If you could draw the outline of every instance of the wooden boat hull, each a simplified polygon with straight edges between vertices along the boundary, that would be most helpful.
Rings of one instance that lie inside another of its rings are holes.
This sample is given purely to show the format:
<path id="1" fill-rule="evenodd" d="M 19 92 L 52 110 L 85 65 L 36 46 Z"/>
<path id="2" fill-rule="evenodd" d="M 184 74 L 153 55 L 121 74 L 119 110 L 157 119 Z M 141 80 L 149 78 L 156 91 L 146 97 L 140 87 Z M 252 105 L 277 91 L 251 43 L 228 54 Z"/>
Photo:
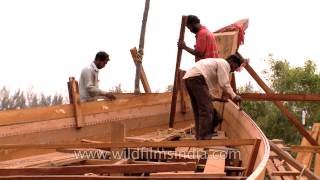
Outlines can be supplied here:
<path id="1" fill-rule="evenodd" d="M 160 129 L 168 128 L 171 98 L 171 93 L 160 93 L 158 94 L 146 94 L 139 96 L 128 95 L 115 101 L 110 101 L 90 102 L 81 104 L 81 108 L 85 123 L 85 126 L 80 129 L 76 128 L 76 124 L 73 112 L 72 105 L 67 105 L 55 106 L 44 108 L 37 108 L 21 110 L 0 112 L 0 144 L 46 144 L 69 143 L 79 142 L 83 139 L 110 141 L 111 126 L 111 122 L 121 122 L 125 127 L 127 135 L 136 135 Z M 261 142 L 254 170 L 249 178 L 258 179 L 263 178 L 267 160 L 269 156 L 269 147 L 267 139 L 263 133 L 246 113 L 238 110 L 236 106 L 231 102 L 223 104 L 216 103 L 215 108 L 221 113 L 224 119 L 222 125 L 222 129 L 230 139 L 240 138 L 245 139 L 261 138 Z M 37 154 L 46 153 L 53 150 L 26 150 L 22 149 L 8 150 L 0 150 L 0 160 L 14 159 Z M 175 127 L 181 127 L 189 125 L 193 122 L 193 116 L 189 101 L 186 102 L 187 106 L 186 113 L 181 113 L 180 102 L 178 98 Z M 247 167 L 249 157 L 252 150 L 252 146 L 240 146 L 243 165 Z"/>

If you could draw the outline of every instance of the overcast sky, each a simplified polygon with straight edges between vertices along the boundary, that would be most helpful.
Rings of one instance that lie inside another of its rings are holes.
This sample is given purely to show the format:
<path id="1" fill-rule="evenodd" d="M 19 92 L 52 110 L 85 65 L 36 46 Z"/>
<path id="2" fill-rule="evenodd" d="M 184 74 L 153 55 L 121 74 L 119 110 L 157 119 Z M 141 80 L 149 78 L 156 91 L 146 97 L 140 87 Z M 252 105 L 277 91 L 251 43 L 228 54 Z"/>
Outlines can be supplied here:
<path id="1" fill-rule="evenodd" d="M 92 61 L 97 51 L 103 50 L 110 54 L 111 61 L 100 73 L 100 87 L 107 90 L 119 84 L 128 92 L 133 92 L 135 72 L 135 67 L 129 49 L 139 45 L 139 38 L 145 0 L 0 0 L 0 87 L 6 86 L 14 90 L 18 88 L 26 89 L 33 87 L 37 92 L 52 93 L 57 92 L 66 94 L 68 77 L 73 75 L 78 80 L 81 69 Z M 151 0 L 147 27 L 143 65 L 153 91 L 162 91 L 173 81 L 177 50 L 176 44 L 178 39 L 182 15 L 194 14 L 200 18 L 202 24 L 212 31 L 230 24 L 240 19 L 249 18 L 249 25 L 245 37 L 245 44 L 240 47 L 240 52 L 246 57 L 250 58 L 250 63 L 259 73 L 267 67 L 264 61 L 271 52 L 277 59 L 287 59 L 292 65 L 301 66 L 305 60 L 309 58 L 315 61 L 319 67 L 320 60 L 319 41 L 320 43 L 319 6 L 316 0 L 291 1 L 279 0 L 242 1 L 236 0 L 225 0 L 221 1 L 209 0 Z M 188 69 L 194 64 L 193 56 L 183 52 L 181 68 Z M 244 70 L 237 74 L 237 84 L 243 85 L 251 79 Z M 193 46 L 195 41 L 194 35 L 187 30 L 185 39 L 188 46 Z"/>

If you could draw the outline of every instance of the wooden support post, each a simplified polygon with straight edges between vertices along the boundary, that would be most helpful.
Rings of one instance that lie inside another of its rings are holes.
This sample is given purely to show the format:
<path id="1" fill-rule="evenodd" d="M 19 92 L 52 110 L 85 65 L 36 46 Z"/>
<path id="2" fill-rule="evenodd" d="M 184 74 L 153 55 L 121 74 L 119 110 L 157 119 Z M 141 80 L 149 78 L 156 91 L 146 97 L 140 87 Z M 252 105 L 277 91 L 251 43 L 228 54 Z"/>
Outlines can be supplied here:
<path id="1" fill-rule="evenodd" d="M 270 147 L 271 150 L 273 151 L 280 157 L 293 167 L 302 173 L 302 175 L 304 175 L 311 179 L 320 179 L 316 175 L 307 168 L 306 168 L 302 165 L 280 148 L 271 141 L 269 141 Z"/>
<path id="2" fill-rule="evenodd" d="M 282 102 L 278 101 L 274 101 L 275 104 L 280 110 L 288 119 L 297 129 L 303 137 L 304 137 L 313 145 L 317 145 L 317 143 L 311 136 L 304 128 L 300 123 L 298 119 L 284 106 Z M 270 94 L 273 93 L 272 91 L 263 81 L 257 74 L 249 64 L 248 63 L 245 67 L 248 72 L 255 80 L 266 93 L 266 94 Z"/>
<path id="3" fill-rule="evenodd" d="M 236 82 L 236 80 L 235 73 L 232 73 L 231 76 L 231 83 L 230 83 L 232 88 L 235 93 L 237 93 Z"/>
<path id="4" fill-rule="evenodd" d="M 80 100 L 79 90 L 78 83 L 74 78 L 75 77 L 70 77 L 69 79 L 69 83 L 68 83 L 70 87 L 71 97 L 72 101 L 69 102 L 72 102 L 74 111 L 74 115 L 76 123 L 76 127 L 79 128 L 83 127 L 85 124 L 84 119 L 82 115 Z"/>
<path id="5" fill-rule="evenodd" d="M 251 152 L 250 157 L 248 164 L 248 166 L 245 172 L 245 176 L 247 177 L 250 176 L 254 169 L 255 164 L 259 150 L 260 145 L 261 141 L 261 139 L 256 139 Z"/>
<path id="6" fill-rule="evenodd" d="M 254 101 L 309 101 L 313 102 L 320 101 L 320 94 L 280 94 L 275 94 L 253 93 L 241 93 L 240 95 L 243 100 Z"/>
<path id="7" fill-rule="evenodd" d="M 69 77 L 69 82 L 67 82 L 68 91 L 69 99 L 69 104 L 73 104 L 73 100 L 72 95 L 71 85 L 70 78 L 74 80 L 74 77 Z"/>
<path id="8" fill-rule="evenodd" d="M 147 93 L 151 93 L 151 89 L 148 82 L 147 77 L 146 75 L 143 67 L 141 63 L 140 76 L 140 77 L 143 87 L 144 87 L 144 91 Z M 131 54 L 135 64 L 139 62 L 137 61 L 141 61 L 138 58 L 138 52 L 135 46 L 134 48 L 130 49 Z"/>
<path id="9" fill-rule="evenodd" d="M 315 154 L 308 152 L 298 152 L 296 158 L 297 161 L 304 165 L 308 168 L 312 167 L 311 166 L 311 162 L 314 156 L 313 155 Z M 311 137 L 315 139 L 316 140 L 318 140 L 318 138 L 320 130 L 320 123 L 314 123 L 312 129 L 310 133 Z M 311 146 L 308 141 L 307 142 L 305 138 L 303 138 L 301 142 L 301 145 L 304 146 Z"/>
<path id="10" fill-rule="evenodd" d="M 143 54 L 144 48 L 144 43 L 146 28 L 146 26 L 148 14 L 150 4 L 150 0 L 146 0 L 145 3 L 145 7 L 143 17 L 141 29 L 139 45 L 139 51 L 142 55 Z M 137 62 L 136 63 L 136 69 L 135 84 L 135 88 L 134 92 L 135 94 L 139 94 L 140 92 L 139 83 L 140 85 L 140 73 L 141 69 L 142 57 L 141 60 Z"/>
<path id="11" fill-rule="evenodd" d="M 179 88 L 178 88 L 180 91 L 179 90 L 180 94 L 180 101 L 181 111 L 182 113 L 186 113 L 187 112 L 186 107 L 185 95 L 186 93 L 185 88 L 186 90 L 185 84 L 183 78 L 184 74 L 185 76 L 186 71 L 179 69 L 179 77 L 178 82 Z"/>
<path id="12" fill-rule="evenodd" d="M 170 114 L 169 127 L 172 128 L 173 128 L 175 116 L 176 108 L 177 95 L 179 86 L 177 84 L 179 76 L 179 70 L 181 61 L 182 53 L 182 49 L 180 48 L 178 48 L 176 65 L 175 72 L 173 87 L 172 94 L 171 109 Z M 182 16 L 180 32 L 179 38 L 179 42 L 184 41 L 185 28 L 187 20 L 187 16 Z"/>
<path id="13" fill-rule="evenodd" d="M 111 125 L 111 143 L 122 143 L 124 142 L 125 134 L 124 125 L 122 123 L 118 122 L 112 122 Z M 111 151 L 114 153 L 111 153 L 111 158 L 119 160 L 120 159 L 124 157 L 113 157 L 113 155 L 123 155 L 122 150 L 121 148 L 111 148 Z"/>

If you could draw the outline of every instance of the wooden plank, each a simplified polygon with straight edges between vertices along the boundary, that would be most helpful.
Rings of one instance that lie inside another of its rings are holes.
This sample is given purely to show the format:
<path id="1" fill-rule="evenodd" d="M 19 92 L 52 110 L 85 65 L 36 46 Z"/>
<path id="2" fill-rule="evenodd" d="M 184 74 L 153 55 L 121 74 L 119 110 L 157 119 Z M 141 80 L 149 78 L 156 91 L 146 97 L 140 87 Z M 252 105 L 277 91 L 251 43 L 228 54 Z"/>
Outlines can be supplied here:
<path id="1" fill-rule="evenodd" d="M 205 174 L 209 173 L 213 173 L 213 172 L 217 173 L 224 174 L 225 166 L 225 159 L 217 158 L 212 158 L 208 157 L 204 171 Z"/>
<path id="2" fill-rule="evenodd" d="M 316 140 L 311 137 L 310 135 L 304 128 L 300 123 L 298 119 L 284 106 L 282 102 L 278 101 L 274 101 L 275 104 L 279 109 L 287 118 L 291 124 L 293 124 L 295 126 L 302 136 L 303 136 L 313 145 L 317 145 L 317 144 Z M 263 81 L 257 74 L 252 67 L 248 64 L 245 67 L 245 68 L 248 72 L 255 80 L 264 91 L 268 94 L 272 93 L 272 91 Z"/>
<path id="3" fill-rule="evenodd" d="M 253 172 L 257 157 L 258 154 L 261 141 L 261 139 L 256 139 L 251 152 L 248 165 L 247 169 L 245 173 L 245 176 L 248 176 Z"/>
<path id="4" fill-rule="evenodd" d="M 140 79 L 142 83 L 144 90 L 146 93 L 150 93 L 152 92 L 149 84 L 148 81 L 147 77 L 142 64 L 141 63 L 140 75 Z M 137 63 L 139 61 L 138 58 L 138 52 L 135 46 L 134 48 L 130 49 L 131 55 L 134 61 L 134 63 Z"/>
<path id="5" fill-rule="evenodd" d="M 311 153 L 320 153 L 320 146 L 303 146 L 291 145 L 290 148 L 291 151 L 294 152 L 304 152 L 308 153 L 306 152 Z"/>
<path id="6" fill-rule="evenodd" d="M 181 111 L 182 113 L 186 113 L 187 112 L 186 99 L 187 98 L 186 95 L 186 90 L 185 83 L 183 79 L 184 74 L 185 76 L 186 71 L 179 69 L 179 76 L 178 81 L 180 96 L 180 105 Z"/>
<path id="7" fill-rule="evenodd" d="M 297 169 L 298 171 L 302 172 L 302 175 L 304 175 L 311 179 L 320 179 L 315 174 L 308 169 L 303 166 L 297 161 L 293 158 L 280 148 L 276 145 L 270 141 L 269 142 L 271 150 L 278 154 L 280 158 L 282 158 L 284 160 L 293 167 Z"/>
<path id="8" fill-rule="evenodd" d="M 164 177 L 159 177 L 139 176 L 130 177 L 128 176 L 96 176 L 70 175 L 40 175 L 42 176 L 37 175 L 33 175 L 31 176 L 5 176 L 1 177 L 1 180 L 58 180 L 95 180 L 116 179 L 159 179 Z M 213 176 L 215 175 L 209 176 L 211 175 L 206 175 L 206 177 L 202 176 L 200 172 L 198 174 L 186 176 L 187 177 L 171 177 L 169 176 L 165 178 L 168 179 L 185 179 L 187 178 L 209 180 L 215 179 L 224 180 L 244 180 L 247 178 L 245 177 L 233 176 L 217 177 Z"/>
<path id="9" fill-rule="evenodd" d="M 72 153 L 52 152 L 54 153 L 50 153 L 41 155 L 32 156 L 24 158 L 19 158 L 12 160 L 4 161 L 0 161 L 0 168 L 15 168 L 34 167 L 41 167 L 56 166 L 60 166 L 75 163 L 82 162 L 85 160 L 81 159 L 77 159 L 74 155 L 73 153 Z"/>
<path id="10" fill-rule="evenodd" d="M 179 88 L 178 84 L 179 72 L 180 65 L 181 61 L 182 53 L 182 49 L 178 47 L 177 58 L 175 72 L 174 80 L 173 85 L 172 95 L 171 106 L 169 122 L 169 127 L 172 128 L 173 128 L 175 116 L 176 111 L 176 107 L 177 95 Z M 179 42 L 181 42 L 184 40 L 185 28 L 187 20 L 187 16 L 182 16 L 181 23 L 179 39 Z"/>
<path id="11" fill-rule="evenodd" d="M 298 161 L 307 167 L 310 168 L 312 159 L 314 154 L 309 152 L 298 152 L 296 158 L 297 162 Z M 317 140 L 317 138 L 319 135 L 320 127 L 320 123 L 314 123 L 310 134 L 312 138 Z M 303 146 L 311 146 L 309 142 L 304 138 L 303 137 L 301 144 Z"/>
<path id="12" fill-rule="evenodd" d="M 300 172 L 296 171 L 275 171 L 271 173 L 273 177 L 274 176 L 299 176 L 300 174 Z"/>
<path id="13" fill-rule="evenodd" d="M 238 36 L 238 32 L 234 31 L 233 32 L 215 33 L 214 34 L 216 41 L 218 49 L 219 58 L 223 58 L 225 59 L 232 54 L 234 54 L 237 50 Z"/>
<path id="14" fill-rule="evenodd" d="M 271 180 L 282 180 L 282 178 L 280 177 L 274 177 L 272 173 L 278 170 L 276 168 L 274 165 L 274 164 L 270 158 L 267 163 L 267 169 L 266 167 L 267 173 L 268 175 Z"/>
<path id="15" fill-rule="evenodd" d="M 122 123 L 118 122 L 112 122 L 111 125 L 111 143 L 122 143 L 124 142 L 125 134 L 124 125 Z M 116 155 L 123 155 L 123 149 L 121 148 L 111 148 L 111 159 L 118 159 L 121 157 L 116 157 Z M 121 158 L 123 158 L 122 156 Z"/>
<path id="16" fill-rule="evenodd" d="M 288 94 L 277 94 L 271 93 L 273 94 L 255 93 L 241 93 L 240 95 L 243 100 L 248 101 L 288 101 L 320 101 L 320 95 L 318 94 Z"/>
<path id="17" fill-rule="evenodd" d="M 66 143 L 71 143 L 80 142 L 83 138 L 105 141 L 105 140 L 110 141 L 110 123 L 104 123 L 106 124 L 101 124 L 86 126 L 80 129 L 71 128 L 67 128 L 55 130 L 45 131 L 13 136 L 5 137 L 0 138 L 0 143 L 3 144 L 14 142 L 17 144 L 31 144 Z M 150 132 L 151 131 L 155 131 L 158 129 L 163 129 L 167 128 L 167 122 L 162 120 L 169 118 L 167 114 L 163 114 L 158 111 L 159 115 L 154 115 L 146 117 L 139 117 L 135 116 L 133 119 L 129 119 L 124 122 L 126 126 L 131 128 L 127 131 L 129 135 L 137 135 Z M 0 150 L 0 160 L 6 160 L 41 154 L 51 152 L 55 150 L 49 149 L 15 149 L 13 150 Z M 190 113 L 183 115 L 180 112 L 177 116 L 176 126 L 181 128 L 191 124 L 192 117 L 194 116 Z M 136 123 L 137 121 L 143 119 L 144 123 Z M 95 116 L 95 120 L 99 120 L 99 116 Z"/>
<path id="18" fill-rule="evenodd" d="M 121 164 L 99 165 L 73 166 L 60 167 L 56 167 L 44 168 L 46 167 L 38 168 L 26 168 L 4 169 L 0 169 L 0 176 L 25 175 L 79 175 L 87 173 L 101 174 L 110 173 L 144 173 L 160 172 L 183 171 L 193 171 L 196 167 L 196 163 L 192 162 L 188 162 L 186 163 L 178 163 L 156 164 Z"/>
<path id="19" fill-rule="evenodd" d="M 185 136 L 186 136 L 186 133 L 191 130 L 194 126 L 192 123 L 191 125 L 180 129 L 176 129 L 170 128 L 168 129 L 158 130 L 154 132 L 148 133 L 138 136 L 125 137 L 126 140 L 132 142 L 142 142 L 146 141 L 151 142 L 157 142 L 173 140 L 173 139 L 180 138 L 180 139 Z"/>
<path id="20" fill-rule="evenodd" d="M 155 177 L 168 178 L 198 178 L 205 177 L 209 178 L 220 177 L 218 178 L 225 176 L 225 173 L 193 173 L 195 172 L 185 173 L 180 172 L 176 173 L 154 173 L 150 174 L 151 177 Z"/>
<path id="21" fill-rule="evenodd" d="M 320 153 L 319 153 L 320 151 L 319 150 L 318 152 L 316 155 L 314 163 L 314 171 L 315 175 L 320 176 Z M 318 136 L 318 144 L 320 144 L 320 133 Z M 318 147 L 318 150 L 320 149 L 320 147 Z"/>
<path id="22" fill-rule="evenodd" d="M 80 99 L 78 83 L 73 77 L 70 77 L 69 79 L 69 83 L 71 90 L 72 106 L 73 104 L 74 115 L 76 123 L 76 127 L 79 128 L 83 127 L 85 124 L 84 119 L 82 115 L 81 108 Z"/>
<path id="23" fill-rule="evenodd" d="M 274 164 L 275 164 L 277 169 L 281 172 L 282 171 L 286 171 L 291 172 L 293 171 L 298 172 L 298 171 L 285 161 L 283 159 L 281 162 L 279 157 L 274 159 L 273 158 Z M 275 144 L 280 148 L 289 156 L 290 156 L 292 155 L 288 153 L 284 148 L 285 147 L 284 144 L 279 142 L 278 144 Z M 296 179 L 296 177 L 288 176 L 283 176 L 283 179 L 286 180 Z"/>
<path id="24" fill-rule="evenodd" d="M 285 161 L 281 161 L 277 158 L 273 159 L 273 161 L 275 165 L 275 167 L 279 170 L 277 171 L 272 172 L 272 175 L 275 176 L 275 173 L 278 172 L 286 172 L 284 171 L 290 172 L 283 166 L 284 162 Z M 295 178 L 296 177 L 284 176 L 280 176 L 284 179 L 282 180 L 294 180 Z"/>
<path id="25" fill-rule="evenodd" d="M 223 149 L 227 147 L 225 146 L 218 146 L 216 147 L 212 147 L 209 149 L 208 156 L 204 170 L 204 173 L 224 173 L 225 167 L 226 162 L 225 161 L 227 152 L 228 151 Z M 212 137 L 212 139 L 226 139 L 224 131 L 218 131 L 218 136 Z"/>
<path id="26" fill-rule="evenodd" d="M 81 103 L 81 111 L 84 116 L 89 115 L 99 114 L 100 113 L 113 112 L 129 108 L 135 108 L 142 107 L 159 104 L 166 103 L 171 100 L 171 93 L 155 93 L 151 94 L 142 94 L 138 97 L 134 96 L 123 99 L 112 101 L 97 101 L 91 102 Z M 0 111 L 0 126 L 10 125 L 17 124 L 34 122 L 51 120 L 56 119 L 70 118 L 74 116 L 73 105 L 66 104 L 64 105 L 59 105 L 47 107 L 39 107 L 27 109 L 16 110 Z"/>
<path id="27" fill-rule="evenodd" d="M 132 148 L 155 147 L 192 147 L 200 147 L 223 146 L 233 146 L 252 145 L 255 143 L 256 139 L 216 139 L 212 140 L 203 140 L 199 141 L 195 140 L 173 141 L 151 142 L 141 142 L 135 143 L 137 142 L 114 143 L 103 143 L 87 144 L 79 143 L 57 144 L 4 144 L 0 145 L 0 149 L 13 149 L 22 148 L 26 149 L 31 148 L 44 149 L 48 149 L 71 148 L 95 148 L 99 149 L 104 148 Z"/>
<path id="28" fill-rule="evenodd" d="M 214 102 L 214 107 L 223 118 L 223 121 L 221 127 L 222 129 L 226 129 L 226 135 L 230 138 L 238 138 L 243 137 L 241 138 L 252 137 L 261 138 L 261 142 L 258 153 L 257 158 L 257 162 L 255 166 L 255 171 L 251 174 L 250 178 L 255 179 L 259 179 L 264 177 L 266 164 L 269 157 L 269 145 L 267 139 L 259 128 L 253 120 L 243 111 L 239 111 L 238 107 L 230 100 L 226 103 Z M 241 159 L 242 163 L 241 166 L 248 167 L 250 157 L 249 157 L 252 150 L 252 146 L 240 146 L 239 149 L 241 153 Z"/>

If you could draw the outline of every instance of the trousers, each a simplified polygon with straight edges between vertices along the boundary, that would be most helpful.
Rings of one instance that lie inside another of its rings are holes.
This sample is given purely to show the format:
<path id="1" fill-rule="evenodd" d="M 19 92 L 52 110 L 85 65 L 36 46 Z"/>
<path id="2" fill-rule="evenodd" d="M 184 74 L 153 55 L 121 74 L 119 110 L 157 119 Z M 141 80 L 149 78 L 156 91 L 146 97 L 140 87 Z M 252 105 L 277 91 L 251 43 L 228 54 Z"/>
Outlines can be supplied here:
<path id="1" fill-rule="evenodd" d="M 211 99 L 211 97 L 209 93 L 209 89 L 206 83 L 205 78 L 201 75 L 199 76 L 190 77 L 186 79 L 185 78 L 185 82 L 188 93 L 190 97 L 192 107 L 194 115 L 195 125 L 196 134 L 195 136 L 197 140 L 211 139 L 213 126 L 212 118 L 213 110 Z"/>

